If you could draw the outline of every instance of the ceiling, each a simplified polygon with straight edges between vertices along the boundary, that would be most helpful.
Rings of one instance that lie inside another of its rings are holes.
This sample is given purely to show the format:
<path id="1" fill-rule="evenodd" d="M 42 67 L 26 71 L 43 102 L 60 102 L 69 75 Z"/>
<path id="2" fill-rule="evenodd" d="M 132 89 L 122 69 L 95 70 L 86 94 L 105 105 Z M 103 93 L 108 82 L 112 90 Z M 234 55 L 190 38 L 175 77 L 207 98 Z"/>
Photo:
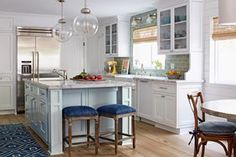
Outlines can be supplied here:
<path id="1" fill-rule="evenodd" d="M 119 15 L 132 15 L 141 12 L 153 9 L 155 9 L 155 5 L 157 0 L 87 0 L 88 6 L 92 11 L 92 13 L 101 18 L 103 17 Z M 46 14 L 59 15 L 60 13 L 60 5 L 58 1 L 56 0 L 0 0 L 0 11 L 9 12 L 31 13 L 36 14 Z M 79 14 L 80 10 L 83 6 L 83 0 L 65 0 L 64 8 L 65 16 L 68 17 L 74 18 L 75 16 Z"/>

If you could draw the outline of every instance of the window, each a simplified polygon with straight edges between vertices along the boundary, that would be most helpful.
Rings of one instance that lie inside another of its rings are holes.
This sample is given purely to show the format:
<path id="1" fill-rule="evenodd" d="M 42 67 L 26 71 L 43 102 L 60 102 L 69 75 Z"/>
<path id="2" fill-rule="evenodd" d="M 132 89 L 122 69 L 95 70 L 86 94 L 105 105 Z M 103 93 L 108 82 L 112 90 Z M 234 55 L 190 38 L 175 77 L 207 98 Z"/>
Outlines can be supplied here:
<path id="1" fill-rule="evenodd" d="M 155 69 L 153 68 L 160 69 L 164 69 L 165 61 L 165 56 L 163 55 L 158 55 L 157 42 L 157 26 L 153 26 L 151 27 L 147 27 L 135 30 L 133 33 L 133 68 L 138 69 L 139 69 L 142 67 L 145 69 Z"/>
<path id="2" fill-rule="evenodd" d="M 214 47 L 214 66 L 213 81 L 214 83 L 227 84 L 236 84 L 236 74 L 235 70 L 236 64 L 236 27 L 234 26 L 220 26 L 218 23 L 218 18 L 214 18 L 214 28 L 213 33 Z"/>

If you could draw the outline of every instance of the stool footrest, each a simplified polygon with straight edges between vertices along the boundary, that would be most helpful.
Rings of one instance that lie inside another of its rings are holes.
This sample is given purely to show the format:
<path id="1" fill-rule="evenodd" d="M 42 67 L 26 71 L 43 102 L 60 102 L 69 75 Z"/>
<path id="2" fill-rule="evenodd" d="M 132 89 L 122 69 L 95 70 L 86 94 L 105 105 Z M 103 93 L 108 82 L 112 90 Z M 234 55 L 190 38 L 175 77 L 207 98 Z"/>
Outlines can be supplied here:
<path id="1" fill-rule="evenodd" d="M 117 141 L 119 142 L 127 140 L 135 138 L 134 137 L 134 136 L 129 134 L 118 132 L 118 135 L 128 136 L 123 138 L 122 138 Z M 107 138 L 107 136 L 114 135 L 115 133 L 116 132 L 112 132 L 104 134 L 101 136 L 98 137 L 100 138 L 108 141 L 115 142 L 115 140 L 110 138 Z"/>
<path id="2" fill-rule="evenodd" d="M 78 142 L 76 142 L 72 143 L 72 145 L 87 144 L 95 144 L 95 138 L 90 135 L 74 135 L 73 134 L 72 139 L 75 138 L 83 137 L 87 137 L 93 141 Z M 67 135 L 64 140 L 67 144 L 69 144 L 69 140 L 68 142 L 69 137 Z"/>

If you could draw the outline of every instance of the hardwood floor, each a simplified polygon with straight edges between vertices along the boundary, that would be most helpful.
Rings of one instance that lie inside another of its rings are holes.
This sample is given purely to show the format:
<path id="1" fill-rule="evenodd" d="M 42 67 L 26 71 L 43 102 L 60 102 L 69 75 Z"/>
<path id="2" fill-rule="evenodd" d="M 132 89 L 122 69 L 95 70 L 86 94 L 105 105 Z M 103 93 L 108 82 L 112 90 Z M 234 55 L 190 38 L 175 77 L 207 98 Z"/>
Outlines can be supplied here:
<path id="1" fill-rule="evenodd" d="M 123 146 L 119 146 L 118 151 L 117 157 L 193 157 L 193 141 L 191 145 L 192 146 L 188 146 L 189 138 L 190 140 L 190 135 L 178 135 L 159 129 L 145 123 L 137 122 L 137 127 L 136 131 L 137 135 L 137 141 L 136 148 L 137 149 L 133 150 L 131 145 Z M 73 148 L 72 153 L 72 157 L 102 157 L 115 157 L 114 150 L 113 146 L 109 145 L 102 145 L 99 149 L 99 154 L 97 155 L 94 154 L 94 147 L 92 146 L 88 148 L 84 146 L 78 147 Z M 223 150 L 220 146 L 214 143 L 208 143 L 206 147 L 206 152 L 205 157 L 225 157 Z M 5 115 L 0 117 L 0 124 L 25 123 L 24 115 Z M 46 146 L 38 138 L 33 132 L 33 136 L 38 140 L 40 144 Z M 58 155 L 55 157 L 67 157 L 67 151 L 62 155 Z"/>

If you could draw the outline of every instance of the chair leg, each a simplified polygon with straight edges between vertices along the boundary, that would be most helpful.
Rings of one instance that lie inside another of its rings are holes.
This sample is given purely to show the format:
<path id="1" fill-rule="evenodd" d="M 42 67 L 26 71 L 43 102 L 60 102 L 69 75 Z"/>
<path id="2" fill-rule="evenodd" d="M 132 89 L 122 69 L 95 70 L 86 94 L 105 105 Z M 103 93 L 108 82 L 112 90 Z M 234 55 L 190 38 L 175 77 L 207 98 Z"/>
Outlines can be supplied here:
<path id="1" fill-rule="evenodd" d="M 71 153 L 72 141 L 72 120 L 70 117 L 68 120 L 68 129 L 69 143 L 69 147 L 68 154 L 69 152 L 69 157 L 71 157 Z"/>
<path id="2" fill-rule="evenodd" d="M 230 157 L 231 157 L 232 153 L 233 146 L 234 142 L 233 140 L 229 140 L 228 143 L 228 149 L 227 156 Z"/>
<path id="3" fill-rule="evenodd" d="M 204 157 L 205 151 L 205 144 L 202 144 L 202 152 L 201 157 Z"/>
<path id="4" fill-rule="evenodd" d="M 236 143 L 235 141 L 233 147 L 234 151 L 233 149 L 234 153 L 234 157 L 236 157 Z"/>
<path id="5" fill-rule="evenodd" d="M 119 137 L 118 132 L 118 119 L 116 118 L 114 119 L 115 123 L 115 153 L 117 156 L 118 142 L 118 135 Z"/>
<path id="6" fill-rule="evenodd" d="M 87 142 L 91 141 L 90 140 L 89 135 L 90 137 L 90 120 L 87 120 Z M 89 143 L 88 142 L 87 147 L 89 147 Z"/>
<path id="7" fill-rule="evenodd" d="M 98 154 L 99 142 L 99 125 L 100 121 L 97 119 L 95 119 L 95 154 L 97 155 Z"/>
<path id="8" fill-rule="evenodd" d="M 233 143 L 233 147 L 234 157 L 236 157 L 236 135 L 235 133 Z"/>
<path id="9" fill-rule="evenodd" d="M 136 144 L 136 134 L 135 130 L 136 124 L 135 117 L 133 114 L 132 119 L 132 128 L 133 142 L 133 147 L 135 150 Z"/>
<path id="10" fill-rule="evenodd" d="M 62 138 L 63 142 L 63 146 L 62 144 L 63 151 L 65 151 L 65 128 L 66 130 L 65 125 L 65 118 L 63 118 L 62 128 L 63 136 L 63 140 Z"/>
<path id="11" fill-rule="evenodd" d="M 196 134 L 194 137 L 194 157 L 197 157 L 198 151 L 198 139 L 199 139 Z"/>

